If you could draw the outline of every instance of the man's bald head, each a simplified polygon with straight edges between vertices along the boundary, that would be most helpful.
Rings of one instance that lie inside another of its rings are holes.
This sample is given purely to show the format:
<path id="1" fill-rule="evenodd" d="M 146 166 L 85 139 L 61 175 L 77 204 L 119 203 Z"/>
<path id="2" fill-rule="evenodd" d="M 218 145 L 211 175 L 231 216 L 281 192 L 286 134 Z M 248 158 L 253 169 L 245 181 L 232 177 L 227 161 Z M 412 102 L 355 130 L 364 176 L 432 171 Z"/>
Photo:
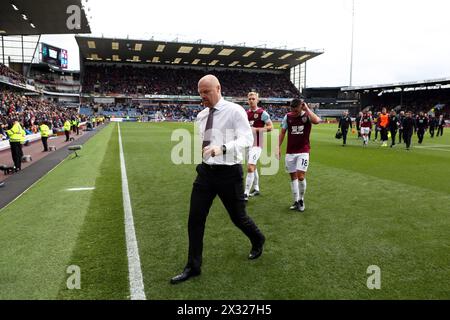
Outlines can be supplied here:
<path id="1" fill-rule="evenodd" d="M 203 105 L 210 108 L 214 107 L 221 98 L 221 87 L 218 78 L 213 75 L 207 75 L 202 77 L 198 83 L 198 91 L 202 99 Z"/>
<path id="2" fill-rule="evenodd" d="M 220 83 L 217 77 L 213 75 L 209 74 L 207 75 L 206 75 L 200 79 L 198 84 L 200 87 L 200 84 L 207 84 L 212 86 L 216 86 L 219 85 L 220 87 Z"/>

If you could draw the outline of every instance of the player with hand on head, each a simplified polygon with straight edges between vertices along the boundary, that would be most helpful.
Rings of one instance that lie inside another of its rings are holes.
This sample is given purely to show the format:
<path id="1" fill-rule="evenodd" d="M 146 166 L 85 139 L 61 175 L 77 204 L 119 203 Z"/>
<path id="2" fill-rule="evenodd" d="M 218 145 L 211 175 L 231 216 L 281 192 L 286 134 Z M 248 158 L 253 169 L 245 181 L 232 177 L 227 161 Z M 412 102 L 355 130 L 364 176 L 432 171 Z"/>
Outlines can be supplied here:
<path id="1" fill-rule="evenodd" d="M 259 97 L 258 93 L 254 92 L 250 92 L 248 95 L 248 103 L 250 107 L 247 112 L 248 120 L 253 132 L 254 142 L 248 153 L 248 161 L 246 182 L 244 194 L 246 201 L 250 195 L 250 197 L 256 196 L 260 194 L 259 183 L 259 176 L 257 168 L 257 161 L 259 160 L 262 150 L 264 136 L 264 132 L 270 132 L 273 128 L 272 122 L 268 113 L 261 108 L 258 107 Z M 254 191 L 250 193 L 252 187 L 253 185 Z"/>
<path id="2" fill-rule="evenodd" d="M 288 134 L 287 148 L 285 161 L 286 169 L 290 175 L 291 179 L 291 189 L 295 203 L 289 208 L 292 210 L 297 210 L 301 212 L 305 211 L 304 197 L 306 190 L 306 173 L 309 165 L 310 143 L 310 133 L 312 128 L 312 124 L 319 124 L 321 120 L 308 106 L 302 99 L 293 99 L 290 105 L 292 111 L 285 116 L 282 122 L 282 129 L 279 138 L 279 144 L 277 152 L 278 160 L 281 156 L 280 149 L 285 137 L 286 133 Z"/>

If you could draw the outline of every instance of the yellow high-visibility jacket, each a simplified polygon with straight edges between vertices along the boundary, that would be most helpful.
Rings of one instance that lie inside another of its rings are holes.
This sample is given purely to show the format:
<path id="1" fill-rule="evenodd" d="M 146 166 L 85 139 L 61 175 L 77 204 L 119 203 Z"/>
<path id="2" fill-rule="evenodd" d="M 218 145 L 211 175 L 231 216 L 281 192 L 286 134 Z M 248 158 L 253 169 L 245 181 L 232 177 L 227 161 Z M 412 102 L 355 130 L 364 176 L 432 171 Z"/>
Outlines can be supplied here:
<path id="1" fill-rule="evenodd" d="M 71 129 L 71 124 L 69 120 L 66 120 L 64 124 L 64 130 L 66 131 L 70 131 Z"/>
<path id="2" fill-rule="evenodd" d="M 10 142 L 23 142 L 25 139 L 25 131 L 24 131 L 19 123 L 20 122 L 15 122 L 15 123 L 11 129 L 6 131 L 7 135 L 9 136 Z"/>
<path id="3" fill-rule="evenodd" d="M 41 124 L 39 128 L 41 135 L 41 137 L 48 137 L 50 133 L 50 130 L 48 126 L 44 124 L 42 124 L 42 126 Z"/>

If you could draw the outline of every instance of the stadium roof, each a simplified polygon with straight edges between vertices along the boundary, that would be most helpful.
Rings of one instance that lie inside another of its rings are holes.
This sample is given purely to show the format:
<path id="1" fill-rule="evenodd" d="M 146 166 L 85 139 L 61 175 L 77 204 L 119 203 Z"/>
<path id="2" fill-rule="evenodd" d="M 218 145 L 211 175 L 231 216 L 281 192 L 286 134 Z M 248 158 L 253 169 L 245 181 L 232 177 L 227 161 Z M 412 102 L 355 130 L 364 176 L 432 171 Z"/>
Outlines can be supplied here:
<path id="1" fill-rule="evenodd" d="M 12 0 L 10 1 L 4 0 L 0 2 L 0 35 L 29 35 L 52 34 L 90 33 L 91 33 L 90 27 L 84 10 L 80 0 L 47 0 L 43 1 L 33 0 Z M 74 29 L 72 30 L 67 27 L 67 21 L 71 14 L 67 13 L 68 7 L 73 5 L 78 6 L 81 10 L 81 20 L 80 29 Z"/>
<path id="2" fill-rule="evenodd" d="M 202 66 L 247 69 L 278 70 L 288 70 L 293 67 L 309 60 L 323 53 L 323 51 L 315 51 L 303 49 L 275 49 L 256 47 L 232 46 L 221 44 L 191 43 L 171 42 L 151 40 L 134 40 L 76 36 L 80 51 L 80 57 L 87 61 L 125 63 L 141 63 L 159 65 Z"/>
<path id="3" fill-rule="evenodd" d="M 376 85 L 363 86 L 343 87 L 342 86 L 341 91 L 364 91 L 388 89 L 393 89 L 400 88 L 398 89 L 411 88 L 418 88 L 437 87 L 446 86 L 450 85 L 450 78 L 440 78 L 442 79 L 422 80 L 424 81 L 405 82 L 388 84 Z"/>

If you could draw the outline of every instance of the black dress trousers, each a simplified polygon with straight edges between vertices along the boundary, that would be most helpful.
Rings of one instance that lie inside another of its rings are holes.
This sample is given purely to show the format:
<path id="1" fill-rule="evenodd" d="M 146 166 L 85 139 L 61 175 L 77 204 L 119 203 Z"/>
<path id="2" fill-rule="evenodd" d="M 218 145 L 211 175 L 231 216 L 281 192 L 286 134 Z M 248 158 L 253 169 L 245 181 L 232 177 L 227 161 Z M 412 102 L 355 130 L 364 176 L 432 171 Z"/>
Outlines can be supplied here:
<path id="1" fill-rule="evenodd" d="M 21 169 L 23 153 L 22 148 L 22 146 L 20 142 L 10 142 L 10 147 L 13 161 L 16 168 L 17 169 Z"/>
<path id="2" fill-rule="evenodd" d="M 197 166 L 196 170 L 198 174 L 192 189 L 188 224 L 189 246 L 188 262 L 186 267 L 196 270 L 200 270 L 202 262 L 203 240 L 206 219 L 214 199 L 218 195 L 226 209 L 232 221 L 249 239 L 252 245 L 257 246 L 263 241 L 264 236 L 253 221 L 247 214 L 246 209 L 246 203 L 244 199 L 243 176 L 243 170 L 240 164 L 231 166 L 221 165 L 208 165 L 203 163 Z"/>
<path id="3" fill-rule="evenodd" d="M 346 144 L 348 132 L 348 128 L 342 128 L 342 132 L 343 142 L 344 146 Z"/>
<path id="4" fill-rule="evenodd" d="M 41 139 L 44 149 L 44 151 L 48 151 L 48 137 L 41 137 Z"/>
<path id="5" fill-rule="evenodd" d="M 413 136 L 413 131 L 411 130 L 404 130 L 403 133 L 403 138 L 407 148 L 410 148 L 411 144 L 412 134 Z"/>
<path id="6" fill-rule="evenodd" d="M 425 129 L 424 128 L 420 128 L 417 130 L 418 142 L 420 144 L 422 144 L 424 137 L 425 133 Z"/>

